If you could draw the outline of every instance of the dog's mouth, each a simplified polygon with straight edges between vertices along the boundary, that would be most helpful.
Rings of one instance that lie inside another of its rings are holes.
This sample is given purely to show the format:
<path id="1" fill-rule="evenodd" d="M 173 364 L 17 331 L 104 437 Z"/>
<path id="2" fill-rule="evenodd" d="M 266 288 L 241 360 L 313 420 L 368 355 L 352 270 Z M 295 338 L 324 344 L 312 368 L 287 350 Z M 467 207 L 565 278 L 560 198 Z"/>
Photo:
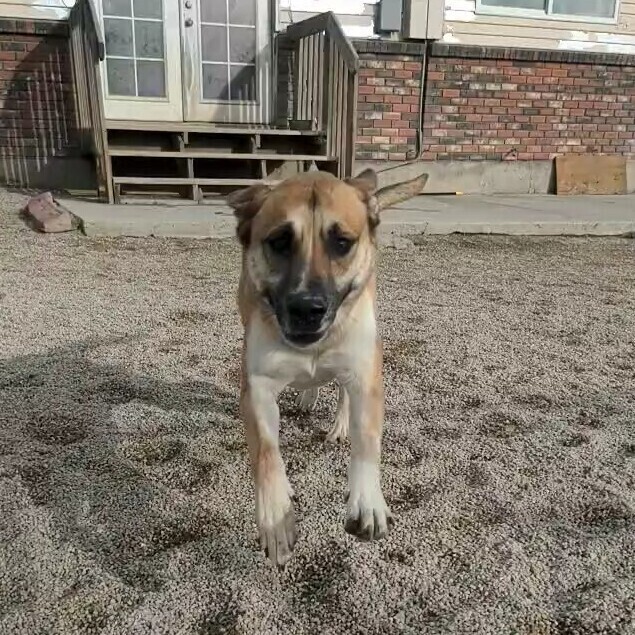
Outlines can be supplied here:
<path id="1" fill-rule="evenodd" d="M 354 290 L 352 283 L 338 293 L 327 294 L 321 298 L 320 306 L 313 306 L 313 310 L 318 313 L 307 312 L 306 307 L 300 312 L 290 310 L 289 296 L 283 296 L 274 292 L 270 289 L 266 289 L 263 294 L 263 298 L 268 308 L 274 316 L 283 339 L 293 346 L 299 348 L 304 348 L 318 343 L 327 338 L 336 319 L 339 308 Z"/>
<path id="2" fill-rule="evenodd" d="M 325 329 L 317 332 L 288 332 L 282 331 L 285 339 L 291 344 L 298 347 L 306 347 L 317 343 L 325 337 L 329 329 Z"/>

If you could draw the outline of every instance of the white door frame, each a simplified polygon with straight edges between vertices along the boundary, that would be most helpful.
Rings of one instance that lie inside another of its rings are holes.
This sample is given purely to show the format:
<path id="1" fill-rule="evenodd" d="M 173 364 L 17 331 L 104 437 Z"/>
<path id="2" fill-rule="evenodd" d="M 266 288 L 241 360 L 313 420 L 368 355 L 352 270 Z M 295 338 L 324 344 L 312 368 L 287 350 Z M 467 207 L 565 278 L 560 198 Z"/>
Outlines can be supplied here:
<path id="1" fill-rule="evenodd" d="M 204 100 L 203 95 L 200 14 L 200 0 L 191 0 L 183 7 L 181 27 L 183 34 L 182 39 L 183 116 L 186 121 L 196 121 L 222 123 L 242 123 L 265 124 L 269 123 L 272 115 L 272 84 L 273 80 L 272 65 L 272 12 L 270 0 L 257 0 L 256 9 L 256 48 L 257 52 L 256 67 L 256 101 L 244 102 L 222 100 Z"/>
<path id="2" fill-rule="evenodd" d="M 109 94 L 107 75 L 108 52 L 106 48 L 106 59 L 100 63 L 100 70 L 104 99 L 104 110 L 106 119 L 125 120 L 168 121 L 183 121 L 182 81 L 181 66 L 181 43 L 180 30 L 174 27 L 181 22 L 179 0 L 162 0 L 163 12 L 163 37 L 165 68 L 165 76 L 166 96 L 162 98 L 152 97 L 120 96 Z M 96 2 L 102 27 L 104 30 L 103 0 Z M 131 0 L 132 11 L 134 12 L 134 2 Z"/>

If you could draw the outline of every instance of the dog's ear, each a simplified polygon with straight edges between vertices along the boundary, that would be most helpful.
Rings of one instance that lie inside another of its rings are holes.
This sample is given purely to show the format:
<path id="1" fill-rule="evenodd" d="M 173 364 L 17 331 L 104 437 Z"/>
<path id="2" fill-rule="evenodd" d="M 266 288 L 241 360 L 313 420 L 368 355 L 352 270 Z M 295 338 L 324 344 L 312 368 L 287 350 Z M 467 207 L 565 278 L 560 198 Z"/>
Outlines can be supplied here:
<path id="1" fill-rule="evenodd" d="M 256 184 L 247 188 L 233 192 L 227 196 L 226 200 L 229 205 L 234 209 L 234 213 L 237 219 L 237 235 L 243 247 L 249 246 L 251 231 L 251 223 L 263 204 L 271 190 L 270 186 L 263 184 Z"/>
<path id="2" fill-rule="evenodd" d="M 346 180 L 347 184 L 355 188 L 359 193 L 367 208 L 368 213 L 369 227 L 373 233 L 380 221 L 379 216 L 379 208 L 375 193 L 377 189 L 378 182 L 376 172 L 371 169 L 366 169 L 357 176 Z"/>

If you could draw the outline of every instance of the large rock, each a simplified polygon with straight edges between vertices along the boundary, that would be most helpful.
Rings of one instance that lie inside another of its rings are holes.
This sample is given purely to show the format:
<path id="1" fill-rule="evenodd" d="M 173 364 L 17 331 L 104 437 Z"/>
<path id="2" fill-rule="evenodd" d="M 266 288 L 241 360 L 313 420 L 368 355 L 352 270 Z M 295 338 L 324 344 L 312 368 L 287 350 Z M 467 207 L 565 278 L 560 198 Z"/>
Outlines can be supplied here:
<path id="1" fill-rule="evenodd" d="M 46 233 L 54 233 L 71 231 L 77 228 L 78 224 L 76 219 L 68 210 L 57 204 L 50 192 L 46 192 L 30 199 L 24 209 L 24 213 L 30 225 L 38 231 Z"/>

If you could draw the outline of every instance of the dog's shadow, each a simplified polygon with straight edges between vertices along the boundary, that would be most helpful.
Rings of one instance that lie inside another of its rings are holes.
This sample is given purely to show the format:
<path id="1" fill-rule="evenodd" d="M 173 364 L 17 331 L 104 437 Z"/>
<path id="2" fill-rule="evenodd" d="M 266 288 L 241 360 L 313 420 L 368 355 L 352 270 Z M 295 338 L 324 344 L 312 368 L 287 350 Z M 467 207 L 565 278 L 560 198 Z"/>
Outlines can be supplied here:
<path id="1" fill-rule="evenodd" d="M 72 544 L 125 581 L 149 591 L 161 585 L 160 557 L 163 552 L 202 539 L 234 541 L 220 509 L 215 517 L 201 510 L 188 497 L 214 485 L 218 463 L 230 460 L 247 472 L 243 435 L 238 419 L 238 386 L 231 389 L 200 381 L 170 382 L 147 376 L 136 375 L 119 366 L 97 363 L 89 358 L 91 349 L 109 342 L 85 341 L 35 354 L 0 360 L 0 477 L 9 478 L 50 520 L 56 540 Z M 204 449 L 218 445 L 218 452 L 208 452 Z M 192 451 L 202 445 L 202 452 Z"/>

